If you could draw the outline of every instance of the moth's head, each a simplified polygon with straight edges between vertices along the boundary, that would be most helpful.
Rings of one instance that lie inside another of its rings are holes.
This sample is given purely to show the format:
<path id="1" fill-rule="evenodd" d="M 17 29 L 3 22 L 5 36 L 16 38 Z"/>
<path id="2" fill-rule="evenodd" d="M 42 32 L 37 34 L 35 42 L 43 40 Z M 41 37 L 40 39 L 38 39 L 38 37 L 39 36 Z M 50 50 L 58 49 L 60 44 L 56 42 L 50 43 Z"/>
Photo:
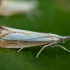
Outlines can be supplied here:
<path id="1" fill-rule="evenodd" d="M 64 37 L 60 37 L 60 41 L 63 43 L 64 43 L 69 40 L 70 40 L 70 36 L 62 36 Z"/>

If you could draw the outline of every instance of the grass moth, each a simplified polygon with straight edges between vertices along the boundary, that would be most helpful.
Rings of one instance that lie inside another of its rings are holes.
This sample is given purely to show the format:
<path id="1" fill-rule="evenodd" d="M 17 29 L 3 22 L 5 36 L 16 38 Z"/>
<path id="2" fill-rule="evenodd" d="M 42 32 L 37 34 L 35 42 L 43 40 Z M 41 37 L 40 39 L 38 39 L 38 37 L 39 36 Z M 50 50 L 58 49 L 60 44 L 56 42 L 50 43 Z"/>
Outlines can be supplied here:
<path id="1" fill-rule="evenodd" d="M 39 51 L 36 57 L 38 57 L 42 50 L 47 47 L 50 46 L 50 47 L 57 46 L 58 46 L 69 52 L 70 52 L 70 50 L 67 49 L 60 45 L 56 45 L 61 42 L 62 43 L 67 42 L 65 41 L 70 40 L 70 36 L 61 36 L 56 34 L 48 33 L 42 33 L 30 31 L 17 29 L 12 28 L 4 26 L 0 26 L 0 47 L 5 48 L 20 48 L 18 51 L 18 52 L 24 48 L 29 47 L 38 46 L 43 45 L 42 49 Z"/>

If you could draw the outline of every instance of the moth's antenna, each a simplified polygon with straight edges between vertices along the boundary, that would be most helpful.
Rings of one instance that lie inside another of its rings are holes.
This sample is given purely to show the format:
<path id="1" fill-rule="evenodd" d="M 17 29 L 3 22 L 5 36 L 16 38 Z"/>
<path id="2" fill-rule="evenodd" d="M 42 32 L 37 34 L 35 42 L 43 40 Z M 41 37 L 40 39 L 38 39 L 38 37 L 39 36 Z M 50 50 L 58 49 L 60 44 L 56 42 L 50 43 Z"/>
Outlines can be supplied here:
<path id="1" fill-rule="evenodd" d="M 67 51 L 70 52 L 70 50 L 69 50 L 64 47 L 60 45 L 55 45 L 58 46 Z"/>

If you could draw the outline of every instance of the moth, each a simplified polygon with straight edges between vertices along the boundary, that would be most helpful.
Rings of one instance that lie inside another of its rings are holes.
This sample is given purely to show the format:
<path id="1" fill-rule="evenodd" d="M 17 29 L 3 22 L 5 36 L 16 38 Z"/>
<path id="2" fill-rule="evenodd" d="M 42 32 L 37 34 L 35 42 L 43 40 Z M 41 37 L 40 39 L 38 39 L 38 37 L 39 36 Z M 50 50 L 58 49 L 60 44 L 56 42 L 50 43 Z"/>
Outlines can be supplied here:
<path id="1" fill-rule="evenodd" d="M 69 52 L 70 52 L 70 50 L 67 49 L 60 45 L 56 45 L 61 42 L 62 43 L 67 42 L 65 41 L 70 40 L 70 36 L 61 36 L 56 34 L 48 33 L 42 33 L 30 31 L 18 29 L 8 27 L 4 26 L 0 26 L 0 47 L 5 48 L 18 48 L 20 49 L 16 52 L 18 52 L 24 48 L 29 47 L 38 46 L 43 45 L 42 49 L 39 51 L 36 57 L 37 58 L 44 48 L 48 47 L 49 45 L 51 47 L 58 46 Z"/>
<path id="2" fill-rule="evenodd" d="M 29 20 L 31 16 L 33 19 L 33 16 L 31 15 L 36 15 L 36 17 L 39 13 L 39 11 L 37 7 L 39 6 L 38 0 L 37 2 L 36 0 L 30 1 L 20 1 L 6 0 L 1 0 L 0 3 L 0 15 L 5 16 L 9 16 L 19 14 L 26 14 L 26 16 Z"/>

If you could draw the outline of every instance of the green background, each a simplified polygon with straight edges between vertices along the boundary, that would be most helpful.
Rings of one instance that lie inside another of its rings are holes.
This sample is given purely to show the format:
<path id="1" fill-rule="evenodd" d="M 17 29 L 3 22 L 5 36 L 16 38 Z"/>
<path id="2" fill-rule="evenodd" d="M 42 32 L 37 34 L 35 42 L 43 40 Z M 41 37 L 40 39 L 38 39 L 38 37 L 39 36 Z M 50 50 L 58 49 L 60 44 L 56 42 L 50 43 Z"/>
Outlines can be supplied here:
<path id="1" fill-rule="evenodd" d="M 25 16 L 27 15 L 16 15 L 8 17 L 0 16 L 0 25 L 8 26 L 14 28 L 22 29 L 26 30 L 35 31 L 39 32 L 52 33 L 64 36 L 70 36 L 70 1 L 68 0 L 64 0 L 64 2 L 63 0 L 59 1 L 61 0 L 38 0 L 40 4 L 41 5 L 37 8 L 43 11 L 41 12 L 43 12 L 41 17 L 34 16 L 34 20 L 30 20 Z M 42 47 L 43 46 L 35 46 L 37 47 L 32 47 L 23 49 L 23 50 L 18 53 L 17 52 L 18 49 L 8 49 L 0 48 L 0 70 L 69 70 L 70 68 L 70 53 L 64 50 L 59 47 L 54 47 L 53 49 L 50 47 L 47 48 L 43 50 L 41 54 L 40 54 L 38 58 L 36 58 L 36 55 L 38 52 Z M 68 49 L 70 49 L 70 41 L 67 42 L 63 44 L 60 45 L 62 45 Z M 63 1 L 63 2 L 60 2 L 62 1 Z"/>

